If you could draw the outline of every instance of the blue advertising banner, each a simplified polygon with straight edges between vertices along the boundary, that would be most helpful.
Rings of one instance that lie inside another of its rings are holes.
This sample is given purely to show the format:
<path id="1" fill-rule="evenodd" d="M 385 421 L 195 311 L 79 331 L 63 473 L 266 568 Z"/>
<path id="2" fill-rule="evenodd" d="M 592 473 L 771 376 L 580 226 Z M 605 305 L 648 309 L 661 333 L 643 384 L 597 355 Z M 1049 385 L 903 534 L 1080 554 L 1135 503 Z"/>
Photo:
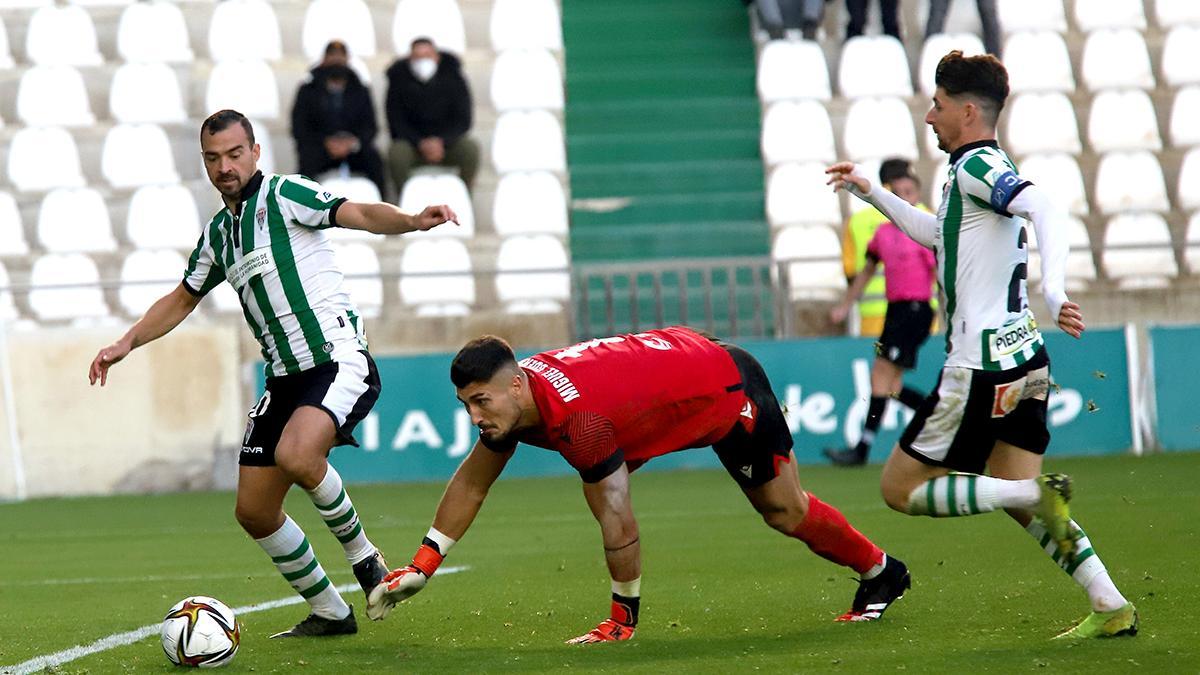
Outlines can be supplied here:
<path id="1" fill-rule="evenodd" d="M 1153 370 L 1157 403 L 1157 436 L 1160 446 L 1166 450 L 1200 450 L 1200 410 L 1194 398 L 1194 374 L 1190 368 L 1200 344 L 1200 327 L 1185 327 L 1153 327 L 1149 331 L 1153 360 Z"/>
<path id="2" fill-rule="evenodd" d="M 333 452 L 333 460 L 344 477 L 355 482 L 448 479 L 474 443 L 476 433 L 447 376 L 451 354 L 432 355 L 376 358 L 384 388 L 377 404 L 355 433 L 361 447 L 340 447 Z M 796 443 L 796 454 L 800 462 L 820 463 L 822 447 L 845 447 L 858 439 L 869 401 L 869 374 L 874 352 L 873 340 L 863 338 L 826 338 L 801 340 L 742 342 L 763 364 L 782 404 Z M 1052 389 L 1049 414 L 1053 437 L 1050 454 L 1093 454 L 1123 452 L 1131 446 L 1129 395 L 1125 338 L 1122 330 L 1089 331 L 1081 343 L 1059 333 L 1047 335 L 1056 387 Z M 572 469 L 555 453 L 523 445 L 505 471 L 505 475 L 548 475 L 572 473 Z M 934 386 L 943 360 L 944 340 L 936 335 L 921 350 L 918 368 L 906 378 L 906 384 L 926 393 Z M 895 401 L 887 408 L 871 459 L 884 460 L 913 413 Z M 711 451 L 702 449 L 671 454 L 648 463 L 646 469 L 719 467 Z"/>

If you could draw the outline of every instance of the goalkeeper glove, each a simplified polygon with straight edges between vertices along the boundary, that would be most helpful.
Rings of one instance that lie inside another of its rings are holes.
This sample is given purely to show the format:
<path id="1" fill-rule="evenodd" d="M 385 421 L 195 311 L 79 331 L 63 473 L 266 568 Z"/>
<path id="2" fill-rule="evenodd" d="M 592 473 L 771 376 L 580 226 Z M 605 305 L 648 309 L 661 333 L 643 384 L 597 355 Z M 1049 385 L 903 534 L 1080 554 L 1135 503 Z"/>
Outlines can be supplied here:
<path id="1" fill-rule="evenodd" d="M 373 620 L 383 620 L 396 604 L 412 596 L 422 589 L 444 559 L 443 555 L 438 551 L 435 545 L 425 542 L 420 547 L 409 565 L 392 571 L 368 595 L 367 616 Z"/>

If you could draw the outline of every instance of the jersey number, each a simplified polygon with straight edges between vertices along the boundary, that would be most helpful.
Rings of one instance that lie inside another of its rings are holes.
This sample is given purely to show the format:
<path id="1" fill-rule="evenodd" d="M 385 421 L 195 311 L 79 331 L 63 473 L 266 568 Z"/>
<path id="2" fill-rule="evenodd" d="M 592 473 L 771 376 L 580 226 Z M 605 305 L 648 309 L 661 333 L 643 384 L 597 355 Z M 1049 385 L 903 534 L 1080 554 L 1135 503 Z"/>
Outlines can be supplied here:
<path id="1" fill-rule="evenodd" d="M 1013 271 L 1009 286 L 1008 299 L 1008 306 L 1007 308 L 1010 313 L 1016 313 L 1024 310 L 1021 294 L 1021 284 L 1027 277 L 1027 265 L 1024 261 L 1017 264 Z M 1017 246 L 1020 250 L 1027 248 L 1027 232 L 1023 225 L 1019 231 Z"/>

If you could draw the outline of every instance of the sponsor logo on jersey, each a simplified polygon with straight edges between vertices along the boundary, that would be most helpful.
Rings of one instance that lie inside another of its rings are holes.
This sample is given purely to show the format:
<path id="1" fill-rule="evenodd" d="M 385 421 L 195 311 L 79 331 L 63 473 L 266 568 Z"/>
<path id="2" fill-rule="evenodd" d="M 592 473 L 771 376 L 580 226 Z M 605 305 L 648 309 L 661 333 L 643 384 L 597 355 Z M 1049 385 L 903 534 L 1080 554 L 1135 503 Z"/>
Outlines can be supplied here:
<path id="1" fill-rule="evenodd" d="M 743 465 L 740 469 L 741 473 L 748 478 L 752 478 L 752 465 Z"/>
<path id="2" fill-rule="evenodd" d="M 1002 358 L 1011 356 L 1024 349 L 1029 345 L 1040 341 L 1041 337 L 1036 321 L 1031 312 L 1027 311 L 1016 320 L 987 335 L 990 361 L 999 362 Z"/>
<path id="3" fill-rule="evenodd" d="M 264 449 L 260 446 L 249 446 L 243 445 L 241 451 L 244 454 L 264 454 Z"/>
<path id="4" fill-rule="evenodd" d="M 316 195 L 319 200 L 323 202 L 329 202 L 334 198 L 332 194 L 328 191 L 324 191 Z"/>
<path id="5" fill-rule="evenodd" d="M 227 270 L 227 279 L 238 291 L 253 277 L 263 275 L 276 269 L 276 264 L 270 247 L 262 247 L 255 250 L 246 255 L 238 262 Z"/>
<path id="6" fill-rule="evenodd" d="M 740 414 L 742 416 L 750 419 L 754 419 L 753 405 L 748 399 L 744 404 Z"/>

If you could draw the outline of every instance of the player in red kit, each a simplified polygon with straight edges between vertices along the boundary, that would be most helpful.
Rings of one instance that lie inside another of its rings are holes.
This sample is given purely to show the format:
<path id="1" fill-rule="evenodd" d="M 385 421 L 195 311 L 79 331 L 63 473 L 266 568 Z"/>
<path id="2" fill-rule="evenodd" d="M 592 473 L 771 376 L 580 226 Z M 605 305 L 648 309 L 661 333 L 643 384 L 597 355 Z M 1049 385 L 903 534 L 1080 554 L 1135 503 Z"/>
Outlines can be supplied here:
<path id="1" fill-rule="evenodd" d="M 600 526 L 612 590 L 611 616 L 569 643 L 591 643 L 633 638 L 639 612 L 641 567 L 638 525 L 631 508 L 628 473 L 652 458 L 675 451 L 710 446 L 768 525 L 807 544 L 818 555 L 859 572 L 861 581 L 851 607 L 838 621 L 876 620 L 911 585 L 907 568 L 849 525 L 841 513 L 801 488 L 794 465 L 791 434 L 761 365 L 746 351 L 679 326 L 642 333 L 590 340 L 565 349 L 541 353 L 518 362 L 507 342 L 490 335 L 469 342 L 454 358 L 450 376 L 481 437 L 451 479 L 438 506 L 432 526 L 409 566 L 392 571 L 369 595 L 368 616 L 381 620 L 396 603 L 419 591 L 474 520 L 487 493 L 520 442 L 559 452 L 582 476 L 586 501 Z"/>

